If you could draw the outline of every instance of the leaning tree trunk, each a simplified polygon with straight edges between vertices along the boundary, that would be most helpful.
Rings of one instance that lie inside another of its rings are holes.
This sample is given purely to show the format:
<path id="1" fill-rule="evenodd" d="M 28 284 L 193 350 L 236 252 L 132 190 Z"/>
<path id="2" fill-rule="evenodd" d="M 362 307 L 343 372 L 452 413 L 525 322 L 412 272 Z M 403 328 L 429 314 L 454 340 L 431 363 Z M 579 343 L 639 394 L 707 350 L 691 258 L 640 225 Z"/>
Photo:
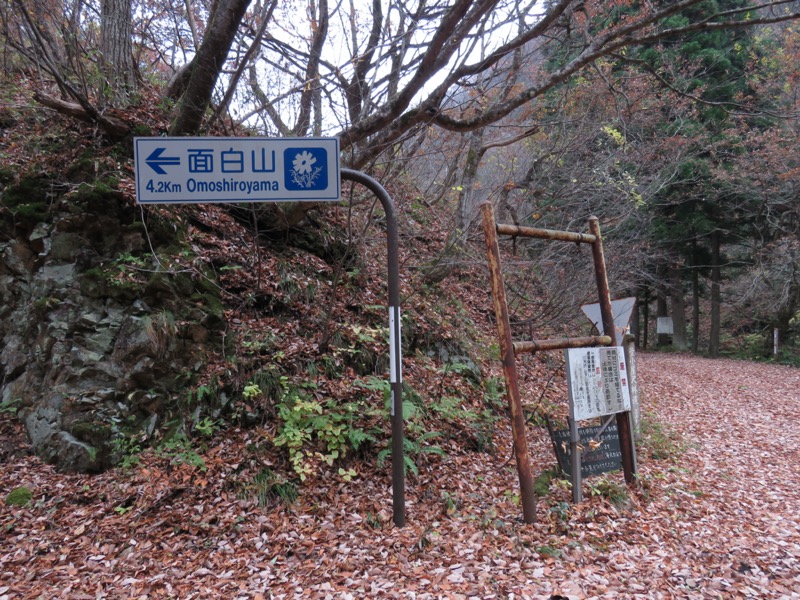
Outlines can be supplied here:
<path id="1" fill-rule="evenodd" d="M 200 129 L 206 110 L 210 103 L 214 87 L 226 60 L 239 25 L 251 0 L 219 0 L 209 22 L 204 38 L 190 67 L 190 74 L 186 88 L 177 107 L 177 113 L 169 132 L 173 136 L 194 134 Z"/>

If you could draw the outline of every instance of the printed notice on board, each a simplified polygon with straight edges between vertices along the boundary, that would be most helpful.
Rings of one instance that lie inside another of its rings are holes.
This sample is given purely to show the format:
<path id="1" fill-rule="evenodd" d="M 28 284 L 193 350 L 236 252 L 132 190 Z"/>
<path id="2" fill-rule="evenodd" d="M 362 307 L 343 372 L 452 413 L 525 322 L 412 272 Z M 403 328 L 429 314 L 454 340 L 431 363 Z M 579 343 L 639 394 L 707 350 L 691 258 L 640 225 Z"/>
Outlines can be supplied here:
<path id="1" fill-rule="evenodd" d="M 624 352 L 622 347 L 609 347 L 607 348 L 591 348 L 569 349 L 565 350 L 569 389 L 571 418 L 577 421 L 628 411 L 631 406 Z"/>

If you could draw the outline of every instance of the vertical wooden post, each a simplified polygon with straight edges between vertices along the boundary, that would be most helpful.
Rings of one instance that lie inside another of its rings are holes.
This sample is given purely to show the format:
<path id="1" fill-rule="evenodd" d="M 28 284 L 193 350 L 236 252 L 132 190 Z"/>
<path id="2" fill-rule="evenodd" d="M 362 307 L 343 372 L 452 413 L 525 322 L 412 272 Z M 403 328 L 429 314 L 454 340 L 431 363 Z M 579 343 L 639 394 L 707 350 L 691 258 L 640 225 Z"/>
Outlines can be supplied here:
<path id="1" fill-rule="evenodd" d="M 486 244 L 490 275 L 493 303 L 497 324 L 501 357 L 511 418 L 513 443 L 520 485 L 520 495 L 523 513 L 524 523 L 533 523 L 536 519 L 536 500 L 530 466 L 530 462 L 525 433 L 525 421 L 522 409 L 511 333 L 504 285 L 502 276 L 494 213 L 491 203 L 481 204 L 484 237 Z"/>
<path id="2" fill-rule="evenodd" d="M 621 340 L 617 335 L 615 328 L 606 268 L 598 217 L 592 216 L 589 220 L 589 230 L 595 236 L 595 240 L 592 244 L 592 249 L 598 293 L 604 333 L 612 338 L 612 346 L 620 345 Z M 623 472 L 626 483 L 631 484 L 635 481 L 636 470 L 635 465 L 635 457 L 628 412 L 617 413 L 616 417 L 621 447 Z"/>

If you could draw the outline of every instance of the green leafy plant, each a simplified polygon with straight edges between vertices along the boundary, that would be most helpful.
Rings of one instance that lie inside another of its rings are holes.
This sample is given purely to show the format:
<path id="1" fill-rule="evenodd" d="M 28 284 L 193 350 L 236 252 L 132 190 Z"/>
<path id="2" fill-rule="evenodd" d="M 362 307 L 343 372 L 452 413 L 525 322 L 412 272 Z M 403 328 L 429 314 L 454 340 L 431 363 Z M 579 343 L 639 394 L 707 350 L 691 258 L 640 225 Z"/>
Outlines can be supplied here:
<path id="1" fill-rule="evenodd" d="M 445 512 L 448 516 L 454 515 L 457 511 L 461 509 L 463 505 L 463 501 L 455 494 L 446 491 L 442 491 L 440 496 L 444 506 Z"/>
<path id="2" fill-rule="evenodd" d="M 258 384 L 250 383 L 245 386 L 242 394 L 245 400 L 251 400 L 256 397 L 262 394 L 262 390 Z"/>
<path id="3" fill-rule="evenodd" d="M 112 444 L 114 455 L 118 461 L 118 465 L 124 470 L 129 470 L 137 466 L 141 463 L 141 459 L 140 455 L 142 451 L 142 447 L 140 441 L 135 437 L 124 435 L 120 435 L 114 439 Z"/>
<path id="4" fill-rule="evenodd" d="M 309 392 L 317 387 L 312 383 L 305 383 L 298 386 L 289 383 L 287 378 L 282 378 L 283 394 L 276 408 L 280 424 L 278 434 L 273 441 L 276 446 L 286 448 L 294 471 L 303 482 L 316 471 L 321 464 L 330 466 L 368 441 L 375 442 L 375 437 L 355 424 L 356 418 L 362 408 L 354 403 L 348 402 L 338 405 L 332 400 L 319 400 Z M 348 480 L 353 476 L 345 469 L 344 474 Z"/>
<path id="5" fill-rule="evenodd" d="M 641 436 L 640 447 L 647 451 L 651 459 L 656 460 L 664 460 L 682 454 L 685 448 L 683 441 L 679 434 L 669 430 L 651 414 L 645 414 L 641 420 L 640 426 L 641 430 Z"/>
<path id="6" fill-rule="evenodd" d="M 561 550 L 552 546 L 545 545 L 537 548 L 536 550 L 542 557 L 559 558 L 561 555 Z"/>
<path id="7" fill-rule="evenodd" d="M 283 478 L 270 469 L 265 468 L 253 477 L 252 482 L 248 485 L 244 486 L 242 495 L 249 494 L 254 494 L 259 506 L 263 508 L 276 502 L 280 502 L 288 506 L 295 502 L 298 495 L 297 486 L 292 482 Z"/>
<path id="8" fill-rule="evenodd" d="M 219 428 L 221 424 L 220 420 L 209 418 L 211 417 L 204 417 L 194 425 L 194 430 L 205 437 L 211 437 Z"/>
<path id="9" fill-rule="evenodd" d="M 611 481 L 605 477 L 587 480 L 589 491 L 591 496 L 598 496 L 606 498 L 611 504 L 617 508 L 623 508 L 628 504 L 629 498 L 627 490 L 625 486 Z"/>
<path id="10" fill-rule="evenodd" d="M 20 399 L 11 399 L 0 403 L 0 415 L 5 413 L 9 414 L 14 415 L 18 412 L 19 407 L 21 403 Z"/>
<path id="11" fill-rule="evenodd" d="M 550 492 L 550 485 L 552 481 L 558 477 L 558 471 L 555 469 L 548 469 L 541 472 L 534 482 L 534 493 L 540 497 L 546 497 Z"/>
<path id="12" fill-rule="evenodd" d="M 550 513 L 554 515 L 559 521 L 564 522 L 568 521 L 570 512 L 570 504 L 561 500 L 549 508 Z"/>

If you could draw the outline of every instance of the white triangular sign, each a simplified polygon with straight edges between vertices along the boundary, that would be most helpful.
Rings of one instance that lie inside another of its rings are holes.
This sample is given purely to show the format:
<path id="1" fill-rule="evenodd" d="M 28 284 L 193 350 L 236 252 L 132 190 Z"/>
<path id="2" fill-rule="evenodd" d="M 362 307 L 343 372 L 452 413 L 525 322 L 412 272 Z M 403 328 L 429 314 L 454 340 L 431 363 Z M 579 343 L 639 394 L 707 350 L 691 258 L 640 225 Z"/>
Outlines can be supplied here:
<path id="1" fill-rule="evenodd" d="M 620 337 L 628 325 L 635 305 L 636 297 L 628 297 L 611 301 L 612 313 L 616 332 Z M 603 333 L 602 319 L 600 307 L 600 303 L 581 305 L 581 309 L 601 334 Z"/>

